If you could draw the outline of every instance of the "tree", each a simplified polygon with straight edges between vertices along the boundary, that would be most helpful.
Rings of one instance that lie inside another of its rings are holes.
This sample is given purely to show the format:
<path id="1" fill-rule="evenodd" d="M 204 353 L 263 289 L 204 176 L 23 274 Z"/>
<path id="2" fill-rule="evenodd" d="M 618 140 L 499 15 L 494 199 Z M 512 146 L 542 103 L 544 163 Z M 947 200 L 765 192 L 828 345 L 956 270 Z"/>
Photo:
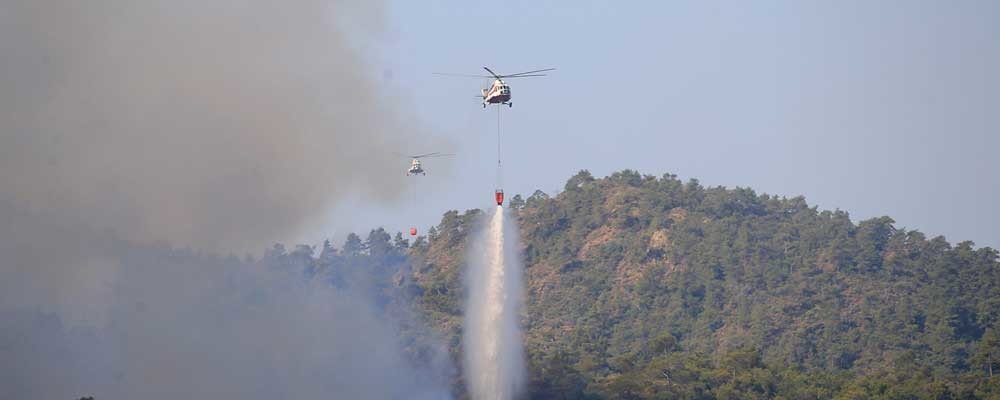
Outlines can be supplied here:
<path id="1" fill-rule="evenodd" d="M 586 381 L 580 373 L 573 367 L 570 355 L 562 351 L 558 351 L 545 360 L 532 365 L 531 378 L 529 388 L 532 398 L 543 399 L 577 399 L 582 396 Z"/>
<path id="2" fill-rule="evenodd" d="M 585 185 L 594 181 L 594 178 L 588 170 L 582 170 L 568 180 L 564 187 L 564 191 L 568 192 L 573 190 L 577 190 Z"/>
<path id="3" fill-rule="evenodd" d="M 641 185 L 643 180 L 643 176 L 637 171 L 626 169 L 621 171 L 615 172 L 606 179 L 609 181 L 615 183 L 623 184 L 637 187 Z"/>
<path id="4" fill-rule="evenodd" d="M 312 257 L 314 252 L 314 247 L 309 245 L 299 244 L 295 248 L 289 255 L 289 262 L 291 267 L 302 271 L 306 271 L 309 273 L 314 273 L 315 271 L 314 261 Z"/>
<path id="5" fill-rule="evenodd" d="M 760 352 L 752 348 L 745 348 L 732 351 L 726 354 L 723 360 L 723 366 L 735 376 L 739 370 L 740 371 L 755 368 L 759 368 L 763 366 Z"/>
<path id="6" fill-rule="evenodd" d="M 414 249 L 419 250 L 424 250 L 424 249 L 428 244 L 425 236 L 421 235 L 422 236 L 417 236 L 413 243 L 411 247 Z"/>
<path id="7" fill-rule="evenodd" d="M 509 206 L 511 209 L 518 210 L 522 209 L 525 205 L 525 201 L 521 195 L 520 194 L 516 194 L 509 202 Z"/>
<path id="8" fill-rule="evenodd" d="M 381 227 L 370 232 L 365 242 L 365 247 L 370 255 L 376 258 L 380 258 L 390 255 L 393 250 L 393 247 L 391 243 L 391 236 Z"/>
<path id="9" fill-rule="evenodd" d="M 882 268 L 883 260 L 883 252 L 891 236 L 895 231 L 893 226 L 894 220 L 886 216 L 875 218 L 863 221 L 858 226 L 857 235 L 860 249 L 860 253 L 857 258 L 863 271 L 877 271 Z"/>
<path id="10" fill-rule="evenodd" d="M 280 243 L 276 243 L 269 249 L 265 250 L 263 258 L 270 260 L 277 260 L 285 257 L 286 253 L 286 249 L 284 245 Z"/>
<path id="11" fill-rule="evenodd" d="M 549 196 L 544 192 L 540 190 L 537 190 L 527 199 L 526 204 L 527 207 L 536 207 L 542 202 L 549 199 Z"/>
<path id="12" fill-rule="evenodd" d="M 332 258 L 337 255 L 337 250 L 332 245 L 329 239 L 324 241 L 319 257 L 323 262 L 330 262 Z"/>
<path id="13" fill-rule="evenodd" d="M 668 353 L 674 350 L 676 343 L 676 338 L 672 334 L 668 333 L 664 333 L 654 338 L 650 343 L 650 349 L 653 354 L 659 355 Z"/>
<path id="14" fill-rule="evenodd" d="M 396 248 L 401 250 L 405 249 L 410 248 L 409 239 L 403 239 L 402 233 L 397 232 L 393 240 L 393 244 Z"/>
<path id="15" fill-rule="evenodd" d="M 972 363 L 983 367 L 991 378 L 994 376 L 994 367 L 1000 363 L 1000 337 L 995 330 L 991 328 L 986 330 L 979 342 L 976 348 L 973 356 Z"/>
<path id="16" fill-rule="evenodd" d="M 355 257 L 361 255 L 364 249 L 362 242 L 359 236 L 354 233 L 350 233 L 347 237 L 343 246 L 342 247 L 344 255 Z"/>

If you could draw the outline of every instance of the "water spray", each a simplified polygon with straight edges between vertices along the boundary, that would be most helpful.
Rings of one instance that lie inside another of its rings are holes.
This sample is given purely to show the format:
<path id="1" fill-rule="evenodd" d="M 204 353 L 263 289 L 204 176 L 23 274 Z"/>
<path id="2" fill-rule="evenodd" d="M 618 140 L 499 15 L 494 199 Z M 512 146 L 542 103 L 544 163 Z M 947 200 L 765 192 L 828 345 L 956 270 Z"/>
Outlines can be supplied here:
<path id="1" fill-rule="evenodd" d="M 505 210 L 499 205 L 491 215 L 489 222 L 475 238 L 470 256 L 471 263 L 467 276 L 468 296 L 465 313 L 464 335 L 465 373 L 468 388 L 473 399 L 480 400 L 508 400 L 516 398 L 523 391 L 525 378 L 523 345 L 520 330 L 520 309 L 523 296 L 522 266 L 517 247 L 518 240 L 515 220 L 506 221 Z"/>

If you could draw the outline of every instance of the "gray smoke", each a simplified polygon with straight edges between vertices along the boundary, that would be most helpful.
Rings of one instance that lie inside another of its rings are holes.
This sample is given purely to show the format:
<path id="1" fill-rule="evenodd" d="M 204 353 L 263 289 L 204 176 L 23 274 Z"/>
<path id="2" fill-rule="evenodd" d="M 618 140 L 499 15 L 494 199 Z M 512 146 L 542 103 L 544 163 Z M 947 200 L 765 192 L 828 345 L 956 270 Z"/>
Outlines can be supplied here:
<path id="1" fill-rule="evenodd" d="M 100 393 L 99 398 L 360 398 L 439 397 L 442 386 L 408 366 L 392 340 L 395 326 L 372 309 L 368 293 L 343 293 L 265 268 L 165 255 L 156 262 L 146 257 L 150 245 L 167 253 L 173 244 L 217 251 L 255 250 L 293 234 L 348 193 L 374 201 L 393 201 L 403 187 L 399 162 L 386 147 L 416 133 L 372 79 L 382 70 L 367 65 L 359 49 L 378 44 L 384 22 L 383 2 L 297 0 L 280 2 L 252 1 L 3 0 L 0 4 L 0 393 L 0 398 L 64 398 Z"/>
<path id="2" fill-rule="evenodd" d="M 412 123 L 404 125 L 391 96 L 380 95 L 373 80 L 383 70 L 366 64 L 358 49 L 379 44 L 383 21 L 382 1 L 159 1 L 100 0 L 96 1 L 6 0 L 0 6 L 0 183 L 4 193 L 37 209 L 62 209 L 83 217 L 93 226 L 110 228 L 134 238 L 159 240 L 212 249 L 246 249 L 290 235 L 310 218 L 327 210 L 340 195 L 351 193 L 382 201 L 393 200 L 402 187 L 401 160 L 392 158 L 391 151 L 416 133 Z"/>
<path id="3" fill-rule="evenodd" d="M 335 289 L 322 279 L 304 280 L 301 270 L 280 268 L 272 262 L 246 263 L 237 259 L 207 256 L 167 247 L 140 247 L 111 238 L 90 248 L 104 254 L 105 261 L 120 266 L 116 279 L 106 283 L 103 319 L 68 320 L 65 313 L 48 313 L 32 307 L 0 307 L 0 399 L 75 399 L 85 395 L 103 399 L 310 399 L 333 398 L 356 399 L 447 399 L 447 365 L 442 362 L 443 354 L 421 364 L 404 356 L 395 332 L 400 327 L 375 308 L 370 293 L 347 289 Z"/>

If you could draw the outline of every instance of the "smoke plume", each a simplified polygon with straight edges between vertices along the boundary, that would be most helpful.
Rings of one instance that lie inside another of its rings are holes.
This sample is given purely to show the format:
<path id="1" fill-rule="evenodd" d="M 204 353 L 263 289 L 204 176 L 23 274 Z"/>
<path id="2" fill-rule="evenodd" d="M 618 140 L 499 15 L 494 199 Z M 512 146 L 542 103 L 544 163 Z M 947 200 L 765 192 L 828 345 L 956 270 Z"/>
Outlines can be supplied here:
<path id="1" fill-rule="evenodd" d="M 333 398 L 356 399 L 448 399 L 446 368 L 439 359 L 420 366 L 404 356 L 395 336 L 398 325 L 382 317 L 367 294 L 356 290 L 335 289 L 323 280 L 302 280 L 301 270 L 281 269 L 265 260 L 252 264 L 233 258 L 211 257 L 165 247 L 139 247 L 110 239 L 105 249 L 116 255 L 122 271 L 110 288 L 105 323 L 71 322 L 56 314 L 35 311 L 29 308 L 0 308 L 0 399 L 75 399 L 85 395 L 101 399 L 310 399 Z"/>
<path id="2" fill-rule="evenodd" d="M 523 289 L 522 277 L 523 269 L 517 249 L 518 240 L 516 227 L 511 218 L 505 218 L 504 209 L 498 206 L 491 217 L 489 222 L 475 239 L 470 256 L 470 269 L 466 275 L 468 291 L 464 328 L 465 375 L 473 400 L 513 400 L 522 392 L 525 378 L 523 346 L 519 323 Z"/>
<path id="3" fill-rule="evenodd" d="M 360 49 L 376 45 L 384 25 L 383 1 L 248 1 L 8 0 L 0 8 L 0 398 L 46 399 L 90 395 L 100 398 L 441 398 L 441 384 L 406 363 L 393 339 L 395 326 L 371 306 L 370 293 L 343 293 L 264 266 L 177 250 L 172 246 L 185 246 L 219 252 L 254 250 L 294 233 L 348 192 L 373 201 L 392 201 L 403 186 L 398 164 L 387 147 L 414 133 L 392 101 L 381 95 Z"/>
<path id="4" fill-rule="evenodd" d="M 285 2 L 259 1 L 127 1 L 11 0 L 0 5 L 0 185 L 5 195 L 36 209 L 60 209 L 82 217 L 92 226 L 113 229 L 131 238 L 157 240 L 212 249 L 243 250 L 285 237 L 347 192 L 385 201 L 397 195 L 402 182 L 399 160 L 391 158 L 391 150 L 413 132 L 413 124 L 403 125 L 395 103 L 378 93 L 373 77 L 382 71 L 366 64 L 358 49 L 378 44 L 384 18 L 383 1 L 298 0 Z"/>

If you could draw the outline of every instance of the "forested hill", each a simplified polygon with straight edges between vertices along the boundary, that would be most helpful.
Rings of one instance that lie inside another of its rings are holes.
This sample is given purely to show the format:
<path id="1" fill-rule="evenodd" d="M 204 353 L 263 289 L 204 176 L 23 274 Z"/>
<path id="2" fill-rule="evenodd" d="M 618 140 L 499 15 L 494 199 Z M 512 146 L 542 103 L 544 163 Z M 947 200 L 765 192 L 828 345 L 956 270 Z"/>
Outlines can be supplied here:
<path id="1" fill-rule="evenodd" d="M 1000 265 L 997 251 L 964 242 L 951 244 L 941 237 L 928 238 L 918 231 L 899 229 L 888 216 L 853 223 L 846 212 L 817 210 L 800 197 L 788 198 L 758 194 L 750 189 L 705 188 L 693 179 L 685 183 L 671 175 L 653 177 L 626 170 L 598 180 L 584 170 L 569 180 L 562 192 L 552 198 L 539 191 L 526 199 L 517 196 L 509 203 L 518 216 L 524 250 L 527 295 L 523 319 L 533 398 L 774 398 L 797 399 L 820 398 L 1000 398 L 1000 377 L 989 379 L 991 365 L 1000 375 L 997 336 L 1000 325 Z M 483 213 L 474 209 L 463 214 L 448 211 L 438 227 L 409 247 L 411 268 L 400 271 L 395 282 L 424 312 L 431 325 L 451 340 L 453 351 L 459 351 L 462 287 L 466 237 Z"/>

